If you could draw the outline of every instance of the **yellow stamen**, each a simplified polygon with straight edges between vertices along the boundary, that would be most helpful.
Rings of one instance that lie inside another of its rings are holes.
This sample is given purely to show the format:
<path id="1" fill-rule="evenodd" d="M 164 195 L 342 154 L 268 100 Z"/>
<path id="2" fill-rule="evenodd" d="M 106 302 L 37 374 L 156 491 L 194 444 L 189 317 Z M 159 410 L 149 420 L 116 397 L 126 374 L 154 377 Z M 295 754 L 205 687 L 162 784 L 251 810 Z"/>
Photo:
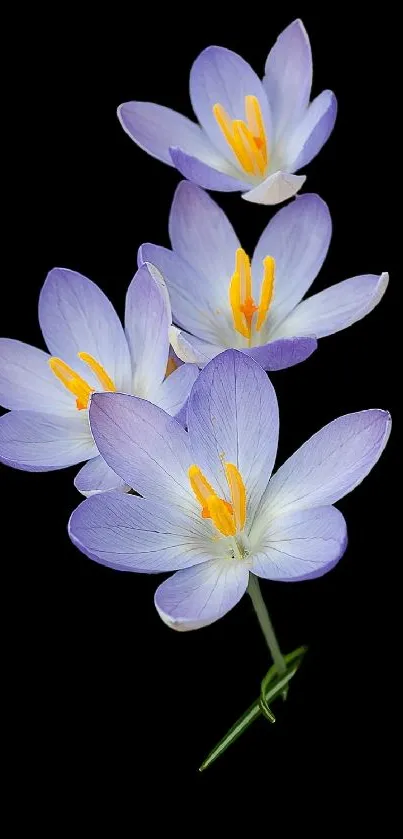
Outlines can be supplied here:
<path id="1" fill-rule="evenodd" d="M 100 363 L 95 360 L 92 356 L 87 353 L 83 352 L 79 352 L 78 357 L 87 364 L 97 377 L 101 385 L 105 391 L 116 392 L 116 387 L 113 381 Z"/>
<path id="2" fill-rule="evenodd" d="M 255 330 L 259 332 L 265 320 L 274 295 L 275 269 L 275 262 L 274 258 L 270 256 L 266 256 L 263 261 L 264 267 L 264 274 L 262 284 L 261 286 L 260 299 Z"/>
<path id="3" fill-rule="evenodd" d="M 49 365 L 53 373 L 72 394 L 76 397 L 76 404 L 78 411 L 87 408 L 90 396 L 94 389 L 88 385 L 88 383 L 67 364 L 59 358 L 53 356 L 49 361 Z"/>
<path id="4" fill-rule="evenodd" d="M 236 252 L 235 263 L 235 271 L 230 281 L 229 294 L 230 303 L 233 315 L 235 329 L 241 334 L 249 340 L 251 333 L 253 316 L 258 308 L 255 304 L 252 295 L 252 283 L 250 263 L 248 256 L 243 249 L 238 248 Z"/>
<path id="5" fill-rule="evenodd" d="M 228 509 L 226 502 L 214 494 L 209 497 L 208 502 L 208 509 L 212 520 L 217 529 L 225 536 L 234 536 L 236 532 L 236 526 L 233 515 Z"/>
<path id="6" fill-rule="evenodd" d="M 260 104 L 256 96 L 248 95 L 245 99 L 245 110 L 246 120 L 231 120 L 221 104 L 217 102 L 213 107 L 213 114 L 226 140 L 242 169 L 250 175 L 263 176 L 266 172 L 269 160 L 268 147 L 265 129 Z"/>
<path id="7" fill-rule="evenodd" d="M 240 278 L 240 310 L 245 317 L 248 333 L 247 337 L 250 337 L 252 324 L 253 314 L 258 308 L 255 304 L 252 295 L 252 279 L 250 261 L 247 255 L 243 249 L 238 248 L 236 252 L 236 273 L 238 273 Z"/>
<path id="8" fill-rule="evenodd" d="M 250 334 L 247 328 L 241 308 L 241 295 L 240 276 L 236 271 L 232 276 L 229 288 L 229 298 L 232 311 L 235 330 L 237 331 L 246 338 L 250 338 Z"/>
<path id="9" fill-rule="evenodd" d="M 234 326 L 235 330 L 250 341 L 252 333 L 254 313 L 258 312 L 255 327 L 256 331 L 260 331 L 268 312 L 273 299 L 275 274 L 275 261 L 273 257 L 267 256 L 263 259 L 264 274 L 261 286 L 259 307 L 256 305 L 252 294 L 252 279 L 250 261 L 244 249 L 238 248 L 235 257 L 235 271 L 231 278 L 229 288 L 229 299 L 232 311 Z"/>
<path id="10" fill-rule="evenodd" d="M 79 411 L 87 408 L 90 396 L 95 389 L 88 384 L 78 373 L 61 359 L 53 356 L 49 361 L 49 365 L 53 373 L 62 383 L 76 398 L 76 406 Z M 78 357 L 88 365 L 97 377 L 102 387 L 106 391 L 116 392 L 116 387 L 113 381 L 99 362 L 86 352 L 79 352 Z"/>
<path id="11" fill-rule="evenodd" d="M 194 464 L 189 467 L 188 474 L 191 487 L 202 508 L 202 518 L 211 518 L 216 528 L 225 536 L 233 536 L 244 528 L 246 519 L 246 490 L 241 475 L 234 464 L 223 462 L 232 503 L 220 498 L 207 480 L 200 468 Z"/>
<path id="12" fill-rule="evenodd" d="M 227 481 L 230 491 L 233 513 L 234 518 L 237 530 L 242 531 L 245 525 L 246 513 L 246 491 L 244 483 L 240 474 L 236 466 L 231 463 L 225 463 L 225 470 Z"/>
<path id="13" fill-rule="evenodd" d="M 253 137 L 252 140 L 252 148 L 249 141 L 249 137 L 247 133 L 247 128 L 245 124 L 242 120 L 233 120 L 232 124 L 233 130 L 233 135 L 232 146 L 238 160 L 245 172 L 252 175 L 256 174 L 255 169 L 253 151 Z"/>
<path id="14" fill-rule="evenodd" d="M 260 106 L 257 97 L 249 95 L 245 97 L 245 110 L 248 127 L 254 139 L 256 145 L 261 152 L 265 167 L 267 166 L 268 160 L 268 155 L 266 134 Z"/>
<path id="15" fill-rule="evenodd" d="M 210 517 L 209 509 L 207 504 L 209 497 L 215 494 L 213 489 L 198 466 L 192 465 L 188 471 L 189 480 L 193 491 L 202 508 L 202 515 L 205 519 Z"/>
<path id="16" fill-rule="evenodd" d="M 222 105 L 217 102 L 213 107 L 213 113 L 220 128 L 225 138 L 230 146 L 232 147 L 233 141 L 233 127 L 232 122 Z"/>

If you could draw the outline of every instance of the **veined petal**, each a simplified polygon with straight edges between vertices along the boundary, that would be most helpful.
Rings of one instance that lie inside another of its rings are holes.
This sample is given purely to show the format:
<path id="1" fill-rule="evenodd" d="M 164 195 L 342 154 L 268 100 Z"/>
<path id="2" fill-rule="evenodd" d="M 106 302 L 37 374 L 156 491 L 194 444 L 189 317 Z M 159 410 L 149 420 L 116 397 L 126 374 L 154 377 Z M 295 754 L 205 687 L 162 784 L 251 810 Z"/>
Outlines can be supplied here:
<path id="1" fill-rule="evenodd" d="M 217 161 L 213 162 L 205 162 L 199 157 L 188 153 L 178 146 L 170 146 L 170 156 L 174 165 L 183 176 L 202 187 L 208 189 L 229 192 L 249 189 L 250 185 L 244 178 L 243 174 L 223 158 L 221 159 L 217 157 Z"/>
<path id="2" fill-rule="evenodd" d="M 228 290 L 229 279 L 233 275 L 235 254 L 240 245 L 238 238 L 226 215 L 205 191 L 189 181 L 182 181 L 177 187 L 171 207 L 169 222 L 169 233 L 173 250 L 184 260 L 192 266 L 203 279 L 203 287 L 207 296 L 212 299 L 223 309 L 229 309 Z"/>
<path id="3" fill-rule="evenodd" d="M 259 184 L 248 191 L 243 193 L 242 198 L 251 202 L 271 206 L 282 202 L 292 197 L 297 193 L 304 183 L 307 178 L 303 175 L 295 175 L 288 172 L 278 171 L 269 175 Z"/>
<path id="4" fill-rule="evenodd" d="M 129 350 L 121 323 L 111 303 L 98 286 L 82 275 L 68 269 L 56 268 L 49 272 L 41 291 L 39 301 L 39 321 L 47 345 L 51 354 L 60 358 L 74 369 L 81 373 L 91 386 L 99 388 L 99 382 L 89 368 L 77 358 L 77 352 L 85 352 L 94 357 L 105 369 L 118 389 L 130 390 L 131 369 Z"/>
<path id="5" fill-rule="evenodd" d="M 313 334 L 319 338 L 340 331 L 361 319 L 374 309 L 381 299 L 387 288 L 389 277 L 386 272 L 380 275 L 363 275 L 355 277 L 334 285 L 300 303 L 273 333 L 273 337 L 277 337 Z"/>
<path id="6" fill-rule="evenodd" d="M 256 522 L 288 512 L 332 504 L 354 489 L 371 470 L 379 458 L 386 444 L 390 433 L 391 421 L 389 412 L 373 409 L 342 416 L 325 426 L 300 447 L 279 469 L 271 479 L 256 517 Z"/>
<path id="7" fill-rule="evenodd" d="M 127 492 L 130 488 L 107 464 L 102 457 L 99 455 L 86 463 L 79 471 L 74 481 L 74 485 L 80 493 L 86 496 L 90 496 L 93 494 L 115 490 L 116 491 Z"/>
<path id="8" fill-rule="evenodd" d="M 252 570 L 257 576 L 278 581 L 292 582 L 319 577 L 331 570 L 343 555 L 347 545 L 347 531 L 344 517 L 335 507 L 328 506 L 313 509 L 292 511 L 276 517 L 265 523 L 260 520 L 259 525 L 263 531 L 260 536 L 257 552 L 253 557 Z"/>
<path id="9" fill-rule="evenodd" d="M 155 391 L 153 401 L 157 405 L 172 416 L 176 416 L 181 411 L 187 400 L 191 389 L 198 376 L 199 372 L 197 365 L 193 364 L 182 364 L 179 368 L 172 372 L 162 383 L 159 388 Z"/>
<path id="10" fill-rule="evenodd" d="M 239 351 L 254 359 L 264 369 L 270 371 L 278 370 L 293 366 L 307 359 L 317 349 L 317 340 L 313 336 L 300 338 L 284 339 L 275 340 L 263 345 L 250 348 L 241 348 Z M 170 340 L 175 351 L 183 360 L 203 368 L 207 363 L 227 348 L 218 344 L 209 343 L 173 326 L 169 330 Z"/>
<path id="11" fill-rule="evenodd" d="M 190 511 L 199 514 L 198 507 L 188 481 L 188 468 L 194 462 L 188 435 L 177 421 L 155 405 L 145 400 L 123 394 L 98 393 L 92 397 L 90 408 L 90 420 L 92 432 L 100 453 L 112 469 L 131 487 L 149 499 L 160 502 L 164 498 L 167 504 L 172 503 L 180 504 Z"/>
<path id="12" fill-rule="evenodd" d="M 176 355 L 185 362 L 198 365 L 198 367 L 202 368 L 217 355 L 225 349 L 223 346 L 205 341 L 173 326 L 171 326 L 169 331 L 170 341 Z"/>
<path id="13" fill-rule="evenodd" d="M 211 46 L 201 52 L 192 66 L 190 76 L 190 95 L 193 109 L 200 123 L 214 145 L 224 157 L 236 165 L 236 160 L 216 121 L 213 111 L 213 106 L 218 103 L 224 108 L 230 119 L 245 120 L 245 97 L 252 95 L 258 99 L 270 148 L 271 126 L 271 116 L 266 94 L 261 81 L 248 63 L 236 53 L 223 47 Z"/>
<path id="14" fill-rule="evenodd" d="M 305 166 L 315 157 L 327 140 L 333 130 L 337 113 L 337 101 L 333 91 L 326 90 L 314 99 L 300 123 L 296 125 L 288 141 L 284 156 L 288 169 L 295 171 Z"/>
<path id="15" fill-rule="evenodd" d="M 52 373 L 48 363 L 51 356 L 41 350 L 16 340 L 4 338 L 0 338 L 0 405 L 10 409 L 39 411 L 45 413 L 69 415 L 76 412 L 74 401 L 71 396 Z"/>
<path id="16" fill-rule="evenodd" d="M 21 470 L 35 472 L 50 471 L 70 466 L 98 455 L 91 435 L 87 417 L 80 412 L 67 416 L 21 410 L 8 413 L 0 418 L 0 461 Z"/>
<path id="17" fill-rule="evenodd" d="M 278 37 L 267 58 L 263 83 L 271 108 L 273 123 L 273 132 L 276 142 L 302 118 L 309 103 L 312 80 L 312 57 L 309 39 L 301 20 L 295 20 Z"/>
<path id="18" fill-rule="evenodd" d="M 274 389 L 262 368 L 254 361 L 243 353 L 233 350 L 228 350 L 215 358 L 203 369 L 191 391 L 188 403 L 187 423 L 195 462 L 219 495 L 225 499 L 228 494 L 228 487 L 223 464 L 227 462 L 234 464 L 240 473 L 246 488 L 247 502 L 247 520 L 253 516 L 268 482 L 276 456 L 278 436 L 278 407 Z"/>
<path id="19" fill-rule="evenodd" d="M 327 205 L 317 194 L 304 194 L 277 212 L 263 232 L 256 247 L 252 261 L 252 272 L 255 284 L 259 287 L 263 276 L 263 258 L 269 254 L 274 257 L 276 265 L 275 292 L 267 320 L 266 331 L 272 336 L 274 327 L 281 322 L 302 298 L 319 272 L 328 251 L 332 230 L 331 218 Z"/>
<path id="20" fill-rule="evenodd" d="M 118 107 L 118 118 L 125 132 L 135 141 L 138 146 L 146 151 L 151 155 L 171 166 L 173 165 L 169 149 L 173 146 L 179 146 L 187 153 L 201 159 L 213 166 L 220 158 L 216 150 L 206 135 L 198 125 L 172 109 L 153 103 L 135 101 L 124 103 Z"/>
<path id="21" fill-rule="evenodd" d="M 179 631 L 185 631 L 202 628 L 214 622 L 224 615 L 237 604 L 245 592 L 248 584 L 249 572 L 242 562 L 232 562 L 228 560 L 214 560 L 178 572 L 161 584 L 155 593 L 155 605 L 162 620 L 170 627 Z"/>
<path id="22" fill-rule="evenodd" d="M 167 365 L 169 350 L 168 330 L 171 320 L 171 314 L 166 291 L 160 285 L 163 281 L 161 275 L 159 284 L 150 272 L 149 267 L 143 264 L 138 270 L 130 284 L 126 295 L 125 318 L 125 328 L 132 359 L 133 378 L 130 390 L 135 394 L 144 398 L 152 398 L 153 391 L 157 390 L 164 378 Z"/>
<path id="23" fill-rule="evenodd" d="M 203 277 L 198 274 L 190 264 L 186 262 L 178 255 L 169 249 L 149 243 L 144 243 L 139 250 L 138 258 L 140 262 L 150 262 L 159 269 L 165 280 L 170 295 L 173 318 L 177 324 L 209 341 L 215 337 L 216 321 L 215 309 L 218 304 L 214 297 L 209 297 Z"/>
<path id="24" fill-rule="evenodd" d="M 203 522 L 193 521 L 174 503 L 165 505 L 122 493 L 110 492 L 92 496 L 81 503 L 71 516 L 69 524 L 69 535 L 76 546 L 89 557 L 107 566 L 121 570 L 154 573 L 184 568 L 210 559 L 208 548 L 209 542 L 203 538 Z"/>
<path id="25" fill-rule="evenodd" d="M 317 349 L 317 342 L 316 338 L 308 337 L 298 338 L 276 340 L 261 346 L 251 348 L 247 348 L 241 351 L 253 359 L 267 371 L 273 371 L 287 368 L 300 363 L 308 358 Z"/>

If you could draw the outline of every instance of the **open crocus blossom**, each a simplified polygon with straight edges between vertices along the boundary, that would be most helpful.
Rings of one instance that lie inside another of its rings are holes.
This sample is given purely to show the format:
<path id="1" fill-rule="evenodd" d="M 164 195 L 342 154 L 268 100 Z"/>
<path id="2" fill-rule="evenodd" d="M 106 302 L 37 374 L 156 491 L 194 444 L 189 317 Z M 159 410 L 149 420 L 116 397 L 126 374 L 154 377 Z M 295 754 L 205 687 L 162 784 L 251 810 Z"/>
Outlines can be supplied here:
<path id="1" fill-rule="evenodd" d="M 190 182 L 182 181 L 177 188 L 170 211 L 169 228 L 172 250 L 152 244 L 143 244 L 139 251 L 139 263 L 150 260 L 163 274 L 169 290 L 174 321 L 179 328 L 172 327 L 170 331 L 172 347 L 181 359 L 201 366 L 226 348 L 237 348 L 252 356 L 268 371 L 291 366 L 307 358 L 317 346 L 316 339 L 339 331 L 363 317 L 377 305 L 387 287 L 388 275 L 365 274 L 345 280 L 301 302 L 319 271 L 327 254 L 331 236 L 331 219 L 327 206 L 318 195 L 304 194 L 279 210 L 263 231 L 250 262 L 225 214 L 206 192 Z"/>
<path id="2" fill-rule="evenodd" d="M 301 21 L 297 19 L 282 32 L 268 56 L 262 82 L 245 59 L 225 48 L 211 45 L 199 55 L 192 66 L 190 76 L 190 98 L 200 126 L 169 108 L 146 102 L 128 102 L 119 106 L 118 115 L 124 129 L 135 142 L 153 156 L 176 168 L 188 179 L 207 189 L 226 191 L 241 191 L 247 201 L 269 205 L 276 204 L 293 196 L 305 182 L 305 176 L 292 174 L 309 164 L 328 139 L 335 123 L 337 104 L 333 93 L 326 89 L 310 103 L 312 76 L 312 59 L 309 39 Z"/>
<path id="3" fill-rule="evenodd" d="M 179 630 L 196 629 L 215 621 L 235 606 L 247 589 L 250 574 L 278 581 L 298 581 L 317 577 L 329 571 L 342 556 L 347 544 L 346 523 L 341 513 L 332 505 L 361 482 L 375 464 L 387 442 L 390 429 L 390 414 L 381 410 L 368 410 L 340 417 L 316 433 L 270 478 L 276 456 L 278 435 L 278 408 L 275 392 L 263 369 L 252 359 L 235 350 L 224 351 L 204 368 L 191 390 L 187 410 L 187 430 L 158 407 L 140 399 L 118 394 L 94 394 L 89 411 L 94 439 L 107 462 L 126 484 L 136 487 L 143 497 L 113 493 L 96 495 L 84 501 L 71 516 L 69 530 L 73 542 L 90 558 L 115 569 L 148 573 L 177 571 L 156 590 L 155 603 L 159 614 L 168 625 Z"/>
<path id="4" fill-rule="evenodd" d="M 168 329 L 171 319 L 167 290 L 159 273 L 153 266 L 144 265 L 138 270 L 126 293 L 125 332 L 111 302 L 92 281 L 73 271 L 56 268 L 49 273 L 42 288 L 39 301 L 39 322 L 50 354 L 16 340 L 0 338 L 0 403 L 12 411 L 0 418 L 0 460 L 10 466 L 29 471 L 47 471 L 65 467 L 87 460 L 75 479 L 75 485 L 83 493 L 116 489 L 125 490 L 125 484 L 108 466 L 100 455 L 91 433 L 88 417 L 88 406 L 93 393 L 101 391 L 121 391 L 142 396 L 155 402 L 173 415 L 181 411 L 198 372 L 194 365 L 182 365 L 165 379 L 169 353 Z"/>

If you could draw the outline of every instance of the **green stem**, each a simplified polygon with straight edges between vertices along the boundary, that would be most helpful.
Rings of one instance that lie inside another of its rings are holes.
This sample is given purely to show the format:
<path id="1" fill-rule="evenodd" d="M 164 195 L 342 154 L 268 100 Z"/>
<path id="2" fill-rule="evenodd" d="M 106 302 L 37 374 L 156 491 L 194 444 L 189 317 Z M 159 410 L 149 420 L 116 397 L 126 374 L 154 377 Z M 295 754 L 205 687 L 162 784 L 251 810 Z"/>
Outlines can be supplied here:
<path id="1" fill-rule="evenodd" d="M 248 592 L 250 596 L 261 628 L 272 657 L 276 669 L 279 675 L 283 674 L 287 668 L 285 660 L 282 654 L 267 610 L 261 592 L 258 579 L 252 572 L 249 577 Z"/>

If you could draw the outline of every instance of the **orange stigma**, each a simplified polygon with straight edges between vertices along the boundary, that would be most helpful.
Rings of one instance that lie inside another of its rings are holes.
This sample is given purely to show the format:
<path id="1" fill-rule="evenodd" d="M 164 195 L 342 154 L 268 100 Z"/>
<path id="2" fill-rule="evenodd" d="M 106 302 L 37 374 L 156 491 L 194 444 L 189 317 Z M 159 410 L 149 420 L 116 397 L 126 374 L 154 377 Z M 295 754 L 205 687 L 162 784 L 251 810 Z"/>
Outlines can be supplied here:
<path id="1" fill-rule="evenodd" d="M 236 466 L 230 463 L 224 463 L 225 472 L 231 499 L 231 503 L 219 497 L 207 480 L 200 468 L 194 464 L 188 470 L 189 480 L 193 491 L 202 508 L 201 514 L 203 518 L 210 518 L 221 534 L 225 536 L 234 536 L 244 528 L 246 517 L 246 490 L 241 476 Z"/>
<path id="2" fill-rule="evenodd" d="M 235 257 L 235 271 L 231 279 L 229 287 L 229 298 L 233 316 L 234 329 L 250 341 L 252 333 L 253 318 L 257 311 L 257 317 L 255 325 L 256 332 L 260 330 L 266 318 L 273 297 L 274 289 L 275 261 L 273 257 L 267 256 L 264 260 L 264 274 L 261 288 L 259 305 L 256 305 L 252 295 L 252 279 L 250 261 L 243 248 L 238 248 Z"/>
<path id="3" fill-rule="evenodd" d="M 269 159 L 267 138 L 260 105 L 256 96 L 248 95 L 245 98 L 245 120 L 231 120 L 222 105 L 217 102 L 213 107 L 213 113 L 218 124 L 240 167 L 248 174 L 256 176 L 263 176 L 267 169 Z"/>
<path id="4" fill-rule="evenodd" d="M 49 365 L 53 373 L 62 383 L 76 398 L 76 406 L 79 411 L 87 408 L 90 396 L 95 389 L 88 384 L 78 373 L 61 359 L 53 356 L 49 361 Z M 78 357 L 87 364 L 97 377 L 104 391 L 116 391 L 116 387 L 113 381 L 99 362 L 86 352 L 79 352 Z"/>

